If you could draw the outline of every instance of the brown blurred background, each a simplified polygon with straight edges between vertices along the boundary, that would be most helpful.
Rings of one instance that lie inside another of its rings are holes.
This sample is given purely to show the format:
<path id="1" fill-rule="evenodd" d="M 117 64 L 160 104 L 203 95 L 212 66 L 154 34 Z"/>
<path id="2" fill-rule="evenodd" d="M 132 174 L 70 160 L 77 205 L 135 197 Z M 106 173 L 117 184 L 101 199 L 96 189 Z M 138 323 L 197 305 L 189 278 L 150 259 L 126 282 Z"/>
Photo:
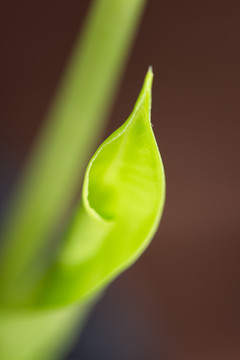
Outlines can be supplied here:
<path id="1" fill-rule="evenodd" d="M 240 359 L 240 297 L 239 284 L 240 272 L 239 183 L 240 179 L 239 158 L 240 111 L 239 107 L 240 79 L 239 19 L 240 5 L 238 1 L 165 1 L 150 0 L 147 7 L 110 120 L 105 137 L 126 119 L 132 108 L 148 66 L 153 65 L 155 75 L 153 93 L 153 108 L 152 121 L 165 166 L 167 183 L 167 201 L 160 229 L 151 246 L 140 260 L 114 283 L 93 312 L 81 338 L 67 359 L 96 360 L 168 360 L 182 359 L 187 360 Z M 0 190 L 2 212 L 45 114 L 87 10 L 89 1 L 43 0 L 39 1 L 21 0 L 3 0 L 1 4 L 1 56 L 0 60 L 1 120 L 0 146 L 1 154 L 1 169 Z"/>

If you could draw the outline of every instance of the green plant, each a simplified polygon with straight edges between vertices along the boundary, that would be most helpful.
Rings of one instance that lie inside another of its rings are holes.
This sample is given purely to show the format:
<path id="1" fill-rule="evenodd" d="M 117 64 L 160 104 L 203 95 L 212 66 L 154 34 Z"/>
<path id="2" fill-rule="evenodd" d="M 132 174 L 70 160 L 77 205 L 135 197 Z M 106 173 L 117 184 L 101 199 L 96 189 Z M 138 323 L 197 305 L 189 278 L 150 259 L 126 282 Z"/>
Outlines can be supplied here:
<path id="1" fill-rule="evenodd" d="M 61 88 L 19 187 L 11 205 L 3 233 L 4 241 L 1 265 L 0 358 L 8 360 L 48 359 L 58 357 L 74 334 L 79 322 L 83 324 L 88 312 L 107 284 L 137 259 L 151 240 L 161 217 L 165 195 L 164 171 L 152 130 L 150 121 L 152 74 L 151 68 L 147 73 L 142 90 L 132 113 L 126 122 L 103 143 L 89 162 L 84 179 L 82 197 L 73 211 L 61 236 L 61 244 L 50 241 L 60 217 L 66 209 L 79 182 L 79 165 L 83 166 L 102 125 L 102 121 L 111 101 L 130 43 L 130 34 L 134 33 L 144 2 L 140 0 L 128 1 L 99 0 L 94 5 L 86 25 L 80 45 L 76 50 Z M 124 18 L 125 28 L 121 26 Z"/>

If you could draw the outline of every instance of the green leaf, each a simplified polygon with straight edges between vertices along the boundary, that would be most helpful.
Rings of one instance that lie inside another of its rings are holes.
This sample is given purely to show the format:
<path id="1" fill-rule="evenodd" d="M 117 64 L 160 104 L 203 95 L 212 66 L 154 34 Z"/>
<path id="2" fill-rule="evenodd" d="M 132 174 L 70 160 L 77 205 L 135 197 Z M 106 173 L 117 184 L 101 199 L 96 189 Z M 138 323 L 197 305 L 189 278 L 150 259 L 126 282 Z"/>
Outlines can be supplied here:
<path id="1" fill-rule="evenodd" d="M 115 277 L 135 261 L 148 245 L 156 230 L 162 213 L 165 197 L 165 185 L 164 170 L 152 129 L 150 120 L 151 100 L 151 90 L 153 74 L 150 68 L 145 79 L 143 87 L 132 113 L 126 122 L 101 145 L 92 158 L 87 168 L 84 181 L 82 199 L 58 256 L 45 278 L 38 300 L 38 305 L 53 306 L 67 304 L 92 295 L 101 290 Z"/>

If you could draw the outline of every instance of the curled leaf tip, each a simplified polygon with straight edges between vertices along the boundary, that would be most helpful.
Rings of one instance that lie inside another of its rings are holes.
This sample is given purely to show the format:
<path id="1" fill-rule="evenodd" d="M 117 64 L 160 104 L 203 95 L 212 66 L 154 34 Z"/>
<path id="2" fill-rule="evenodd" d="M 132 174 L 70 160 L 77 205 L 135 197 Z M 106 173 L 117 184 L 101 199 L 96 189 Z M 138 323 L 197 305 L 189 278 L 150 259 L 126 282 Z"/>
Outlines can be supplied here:
<path id="1" fill-rule="evenodd" d="M 124 124 L 105 140 L 96 152 L 90 161 L 86 171 L 83 188 L 81 209 L 67 239 L 67 246 L 63 248 L 61 256 L 52 271 L 52 278 L 45 290 L 45 302 L 49 303 L 59 301 L 63 303 L 72 302 L 101 289 L 116 276 L 134 262 L 149 244 L 157 228 L 162 214 L 165 197 L 165 182 L 163 166 L 152 128 L 150 116 L 151 104 L 151 91 L 153 76 L 151 67 L 147 73 L 139 96 L 132 113 Z"/>

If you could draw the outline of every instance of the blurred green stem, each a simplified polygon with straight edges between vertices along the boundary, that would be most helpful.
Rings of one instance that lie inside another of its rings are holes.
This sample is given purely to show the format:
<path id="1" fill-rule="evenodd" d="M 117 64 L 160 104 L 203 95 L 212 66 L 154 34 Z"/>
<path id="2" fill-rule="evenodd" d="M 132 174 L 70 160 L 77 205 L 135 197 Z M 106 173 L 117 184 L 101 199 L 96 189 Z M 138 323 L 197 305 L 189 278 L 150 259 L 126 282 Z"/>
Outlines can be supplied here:
<path id="1" fill-rule="evenodd" d="M 2 301 L 9 303 L 16 285 L 21 277 L 29 272 L 33 272 L 35 261 L 51 236 L 59 220 L 68 207 L 80 183 L 81 176 L 90 153 L 103 126 L 115 94 L 116 88 L 130 49 L 144 5 L 145 0 L 101 0 L 93 2 L 91 10 L 84 27 L 82 35 L 78 41 L 66 73 L 42 131 L 39 137 L 23 177 L 11 203 L 2 235 L 5 243 L 1 257 L 1 293 L 3 297 Z"/>

